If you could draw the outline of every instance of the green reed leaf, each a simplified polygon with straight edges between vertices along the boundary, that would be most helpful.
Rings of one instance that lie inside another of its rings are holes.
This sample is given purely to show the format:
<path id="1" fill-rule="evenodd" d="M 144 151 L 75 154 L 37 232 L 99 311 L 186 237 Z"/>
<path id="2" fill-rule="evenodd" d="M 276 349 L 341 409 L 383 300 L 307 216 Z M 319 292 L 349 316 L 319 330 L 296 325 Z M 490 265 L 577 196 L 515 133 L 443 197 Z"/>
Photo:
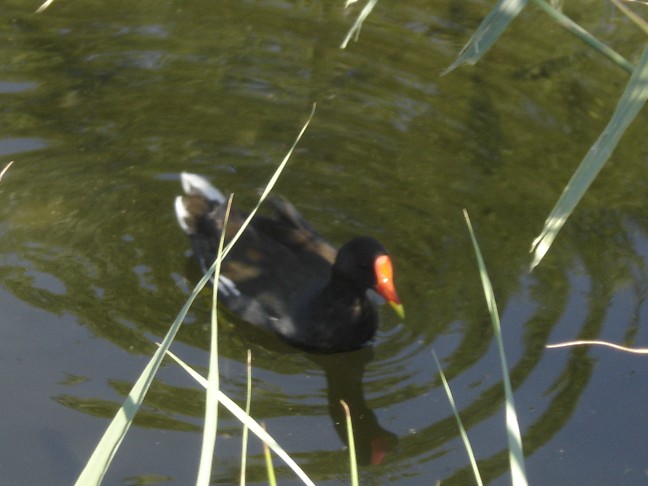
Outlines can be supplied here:
<path id="1" fill-rule="evenodd" d="M 525 464 L 520 430 L 515 407 L 514 399 L 502 337 L 500 321 L 496 302 L 491 282 L 476 238 L 467 212 L 464 208 L 464 215 L 471 238 L 477 261 L 487 306 L 490 316 L 499 353 L 502 370 L 505 398 L 505 405 L 506 427 L 509 450 L 509 457 L 512 481 L 513 486 L 528 486 L 525 470 Z"/>
<path id="2" fill-rule="evenodd" d="M 476 31 L 462 50 L 455 61 L 442 74 L 447 74 L 462 64 L 475 64 L 499 38 L 510 23 L 522 10 L 527 5 L 527 0 L 500 0 L 484 19 Z"/>
<path id="3" fill-rule="evenodd" d="M 541 233 L 532 243 L 531 250 L 533 257 L 530 268 L 535 268 L 545 256 L 562 227 L 609 158 L 628 127 L 645 104 L 648 97 L 648 44 L 626 87 L 608 124 L 594 144 L 593 144 L 568 183 L 545 222 Z"/>

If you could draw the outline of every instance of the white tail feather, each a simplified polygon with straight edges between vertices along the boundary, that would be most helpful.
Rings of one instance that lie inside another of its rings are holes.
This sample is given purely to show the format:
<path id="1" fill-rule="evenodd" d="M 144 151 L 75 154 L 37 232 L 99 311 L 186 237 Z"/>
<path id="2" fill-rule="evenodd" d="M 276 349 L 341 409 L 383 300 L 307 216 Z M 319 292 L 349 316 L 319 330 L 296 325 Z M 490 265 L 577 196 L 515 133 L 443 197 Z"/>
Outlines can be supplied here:
<path id="1" fill-rule="evenodd" d="M 208 180 L 201 176 L 192 173 L 182 172 L 181 175 L 181 182 L 184 192 L 188 195 L 199 195 L 204 197 L 209 200 L 218 204 L 223 204 L 226 200 L 226 199 L 222 192 L 212 186 Z"/>
<path id="2" fill-rule="evenodd" d="M 185 233 L 190 234 L 194 234 L 194 228 L 188 222 L 192 220 L 191 216 L 184 205 L 183 198 L 182 196 L 177 196 L 175 200 L 175 210 L 178 223 L 181 228 Z"/>

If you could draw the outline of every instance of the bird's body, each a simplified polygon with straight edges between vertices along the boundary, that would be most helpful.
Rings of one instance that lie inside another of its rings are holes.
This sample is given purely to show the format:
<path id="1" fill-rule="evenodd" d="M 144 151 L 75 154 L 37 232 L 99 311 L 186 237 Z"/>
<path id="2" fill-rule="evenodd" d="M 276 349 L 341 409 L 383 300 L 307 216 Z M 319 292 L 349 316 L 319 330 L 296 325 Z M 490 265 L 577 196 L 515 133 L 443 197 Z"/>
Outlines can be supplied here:
<path id="1" fill-rule="evenodd" d="M 377 330 L 378 320 L 374 304 L 367 295 L 368 289 L 375 289 L 398 311 L 402 311 L 393 283 L 391 261 L 382 245 L 370 237 L 358 237 L 343 245 L 338 252 L 312 228 L 289 202 L 280 198 L 272 198 L 274 217 L 256 216 L 222 263 L 218 285 L 219 299 L 227 309 L 243 320 L 271 331 L 297 347 L 319 352 L 340 352 L 362 347 L 370 341 Z M 205 179 L 197 175 L 184 173 L 181 177 L 185 195 L 176 198 L 176 213 L 180 226 L 190 237 L 194 254 L 204 272 L 211 266 L 215 258 L 225 214 L 226 198 Z M 231 212 L 225 237 L 232 236 L 239 228 L 246 216 L 234 208 Z"/>

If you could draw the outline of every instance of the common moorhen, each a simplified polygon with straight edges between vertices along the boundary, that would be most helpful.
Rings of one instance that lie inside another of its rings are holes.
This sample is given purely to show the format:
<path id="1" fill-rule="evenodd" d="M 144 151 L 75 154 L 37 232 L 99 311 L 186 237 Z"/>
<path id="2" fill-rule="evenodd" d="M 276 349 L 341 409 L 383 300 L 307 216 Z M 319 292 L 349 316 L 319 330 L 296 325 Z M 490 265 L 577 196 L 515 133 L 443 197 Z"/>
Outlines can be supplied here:
<path id="1" fill-rule="evenodd" d="M 274 217 L 256 216 L 222 263 L 218 284 L 219 301 L 230 311 L 243 320 L 272 331 L 291 344 L 303 349 L 319 352 L 341 352 L 360 348 L 372 339 L 377 329 L 378 319 L 375 306 L 367 292 L 372 289 L 382 296 L 400 316 L 404 315 L 393 281 L 392 263 L 384 247 L 372 238 L 363 236 L 352 239 L 337 251 L 316 232 L 301 216 L 293 205 L 280 197 L 270 197 L 269 201 L 275 212 Z M 179 225 L 189 235 L 194 253 L 204 273 L 210 268 L 215 259 L 226 209 L 226 197 L 203 177 L 182 172 L 181 181 L 185 196 L 176 197 L 175 208 Z M 226 230 L 226 238 L 233 236 L 245 219 L 246 214 L 232 208 Z"/>

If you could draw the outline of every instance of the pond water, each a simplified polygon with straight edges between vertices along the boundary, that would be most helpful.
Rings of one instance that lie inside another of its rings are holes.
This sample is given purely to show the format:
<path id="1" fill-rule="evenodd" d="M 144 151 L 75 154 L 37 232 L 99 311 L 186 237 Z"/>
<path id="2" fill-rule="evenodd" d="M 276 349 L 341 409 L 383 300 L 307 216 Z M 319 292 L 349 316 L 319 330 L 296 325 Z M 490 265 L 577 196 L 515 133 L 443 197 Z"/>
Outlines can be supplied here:
<path id="1" fill-rule="evenodd" d="M 395 263 L 395 279 L 408 316 L 402 321 L 387 309 L 381 311 L 381 329 L 372 348 L 325 359 L 295 351 L 221 318 L 221 385 L 241 405 L 245 400 L 247 351 L 251 349 L 253 366 L 252 413 L 318 484 L 348 484 L 348 462 L 338 408 L 328 406 L 342 396 L 355 405 L 363 484 L 472 484 L 467 458 L 431 354 L 434 349 L 442 361 L 485 480 L 490 484 L 509 484 L 501 371 L 462 208 L 469 211 L 495 288 L 531 484 L 637 484 L 648 481 L 648 377 L 644 358 L 601 348 L 545 349 L 546 344 L 578 338 L 603 339 L 637 347 L 648 343 L 648 242 L 646 113 L 639 116 L 540 266 L 529 274 L 529 247 L 574 169 L 607 122 L 629 76 L 573 38 L 530 5 L 481 62 L 441 76 L 492 5 L 484 2 L 379 2 L 355 41 L 344 51 L 338 47 L 363 6 L 311 1 L 76 2 L 58 0 L 40 16 L 32 12 L 39 5 L 5 1 L 0 44 L 0 166 L 16 160 L 0 183 L 0 301 L 2 320 L 0 383 L 3 388 L 0 472 L 4 484 L 70 484 L 75 480 L 111 418 L 200 276 L 172 211 L 181 171 L 199 172 L 235 195 L 240 206 L 251 207 L 317 101 L 317 114 L 276 186 L 328 240 L 339 245 L 356 234 L 374 235 L 389 249 Z M 184 372 L 166 362 L 106 477 L 105 484 L 191 484 L 195 479 L 205 394 Z M 639 56 L 644 39 L 623 16 L 603 4 L 588 2 L 566 12 L 632 61 Z M 203 372 L 207 364 L 210 291 L 195 304 L 172 350 Z M 238 482 L 241 427 L 226 411 L 221 415 L 213 481 L 219 485 Z M 260 442 L 250 439 L 248 482 L 265 482 L 266 474 Z M 280 484 L 300 484 L 293 474 L 277 459 Z"/>

